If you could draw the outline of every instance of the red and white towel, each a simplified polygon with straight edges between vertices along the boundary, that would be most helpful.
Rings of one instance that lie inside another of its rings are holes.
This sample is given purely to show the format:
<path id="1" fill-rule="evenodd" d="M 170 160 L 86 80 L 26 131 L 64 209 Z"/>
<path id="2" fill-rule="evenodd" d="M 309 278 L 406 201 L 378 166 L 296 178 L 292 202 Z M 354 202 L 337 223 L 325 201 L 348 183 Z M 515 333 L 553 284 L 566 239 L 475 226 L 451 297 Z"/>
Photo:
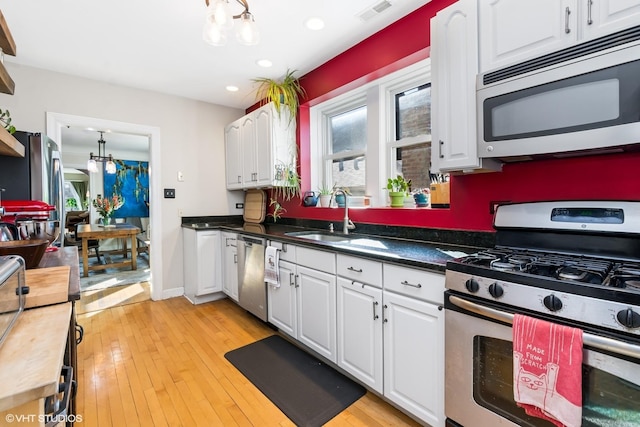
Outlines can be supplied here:
<path id="1" fill-rule="evenodd" d="M 279 251 L 277 248 L 270 246 L 266 246 L 265 252 L 264 281 L 268 284 L 274 288 L 280 287 L 279 266 Z"/>
<path id="2" fill-rule="evenodd" d="M 525 316 L 515 314 L 513 325 L 514 398 L 519 407 L 523 407 L 528 415 L 546 419 L 558 426 L 580 427 L 582 418 L 582 330 L 555 324 Z"/>

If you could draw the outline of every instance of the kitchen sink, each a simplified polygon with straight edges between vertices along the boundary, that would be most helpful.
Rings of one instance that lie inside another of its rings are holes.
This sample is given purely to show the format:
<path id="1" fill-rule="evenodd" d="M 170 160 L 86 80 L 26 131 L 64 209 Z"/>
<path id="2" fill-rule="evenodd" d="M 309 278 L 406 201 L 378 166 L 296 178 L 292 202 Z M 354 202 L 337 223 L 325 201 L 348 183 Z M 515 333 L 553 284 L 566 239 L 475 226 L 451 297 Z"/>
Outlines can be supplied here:
<path id="1" fill-rule="evenodd" d="M 289 236 L 295 237 L 317 241 L 335 243 L 344 242 L 349 240 L 349 237 L 344 235 L 331 234 L 327 234 L 316 232 L 290 232 L 285 234 Z"/>

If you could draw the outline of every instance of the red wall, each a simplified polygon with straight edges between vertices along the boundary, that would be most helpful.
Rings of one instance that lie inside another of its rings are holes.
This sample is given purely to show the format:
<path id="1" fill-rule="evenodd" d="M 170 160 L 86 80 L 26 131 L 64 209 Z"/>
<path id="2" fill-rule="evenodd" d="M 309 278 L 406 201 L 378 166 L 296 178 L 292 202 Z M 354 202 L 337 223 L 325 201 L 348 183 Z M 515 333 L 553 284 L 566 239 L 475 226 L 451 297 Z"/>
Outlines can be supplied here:
<path id="1" fill-rule="evenodd" d="M 388 208 L 350 209 L 350 217 L 354 222 L 450 229 L 492 231 L 492 216 L 489 210 L 492 201 L 521 201 L 594 199 L 607 200 L 640 200 L 640 153 L 627 153 L 505 164 L 501 172 L 453 176 L 451 180 L 451 203 L 449 209 L 394 209 Z M 300 78 L 308 96 L 300 110 L 298 127 L 300 150 L 300 169 L 304 190 L 309 190 L 310 175 L 309 128 L 309 107 L 352 88 L 401 68 L 428 56 L 430 41 L 429 20 L 438 10 L 451 4 L 455 0 L 434 0 Z M 315 208 L 302 207 L 299 200 L 283 203 L 287 211 L 283 216 L 289 217 L 338 221 L 343 217 L 343 209 Z"/>

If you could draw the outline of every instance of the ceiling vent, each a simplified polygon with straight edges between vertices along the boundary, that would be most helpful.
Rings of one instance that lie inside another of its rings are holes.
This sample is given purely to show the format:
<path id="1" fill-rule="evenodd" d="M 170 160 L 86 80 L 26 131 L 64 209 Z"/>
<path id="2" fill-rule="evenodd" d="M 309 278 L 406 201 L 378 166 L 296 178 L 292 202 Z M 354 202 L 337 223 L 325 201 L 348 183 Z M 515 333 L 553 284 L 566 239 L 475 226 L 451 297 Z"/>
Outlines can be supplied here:
<path id="1" fill-rule="evenodd" d="M 381 13 L 393 5 L 389 0 L 383 0 L 369 7 L 357 15 L 363 22 L 369 21 L 371 19 Z"/>

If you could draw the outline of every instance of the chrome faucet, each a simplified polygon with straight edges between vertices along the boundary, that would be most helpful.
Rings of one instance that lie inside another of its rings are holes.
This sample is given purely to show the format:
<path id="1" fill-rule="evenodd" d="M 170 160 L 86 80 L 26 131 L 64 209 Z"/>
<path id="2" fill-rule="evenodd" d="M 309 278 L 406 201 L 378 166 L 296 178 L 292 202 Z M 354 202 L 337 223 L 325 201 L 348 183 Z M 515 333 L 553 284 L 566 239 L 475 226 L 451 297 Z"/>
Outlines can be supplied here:
<path id="1" fill-rule="evenodd" d="M 353 229 L 355 229 L 355 224 L 349 219 L 348 214 L 348 199 L 347 195 L 344 190 L 340 189 L 338 189 L 334 191 L 333 195 L 334 199 L 336 195 L 340 193 L 344 196 L 345 200 L 345 209 L 343 223 L 343 234 L 348 234 L 348 230 Z"/>

